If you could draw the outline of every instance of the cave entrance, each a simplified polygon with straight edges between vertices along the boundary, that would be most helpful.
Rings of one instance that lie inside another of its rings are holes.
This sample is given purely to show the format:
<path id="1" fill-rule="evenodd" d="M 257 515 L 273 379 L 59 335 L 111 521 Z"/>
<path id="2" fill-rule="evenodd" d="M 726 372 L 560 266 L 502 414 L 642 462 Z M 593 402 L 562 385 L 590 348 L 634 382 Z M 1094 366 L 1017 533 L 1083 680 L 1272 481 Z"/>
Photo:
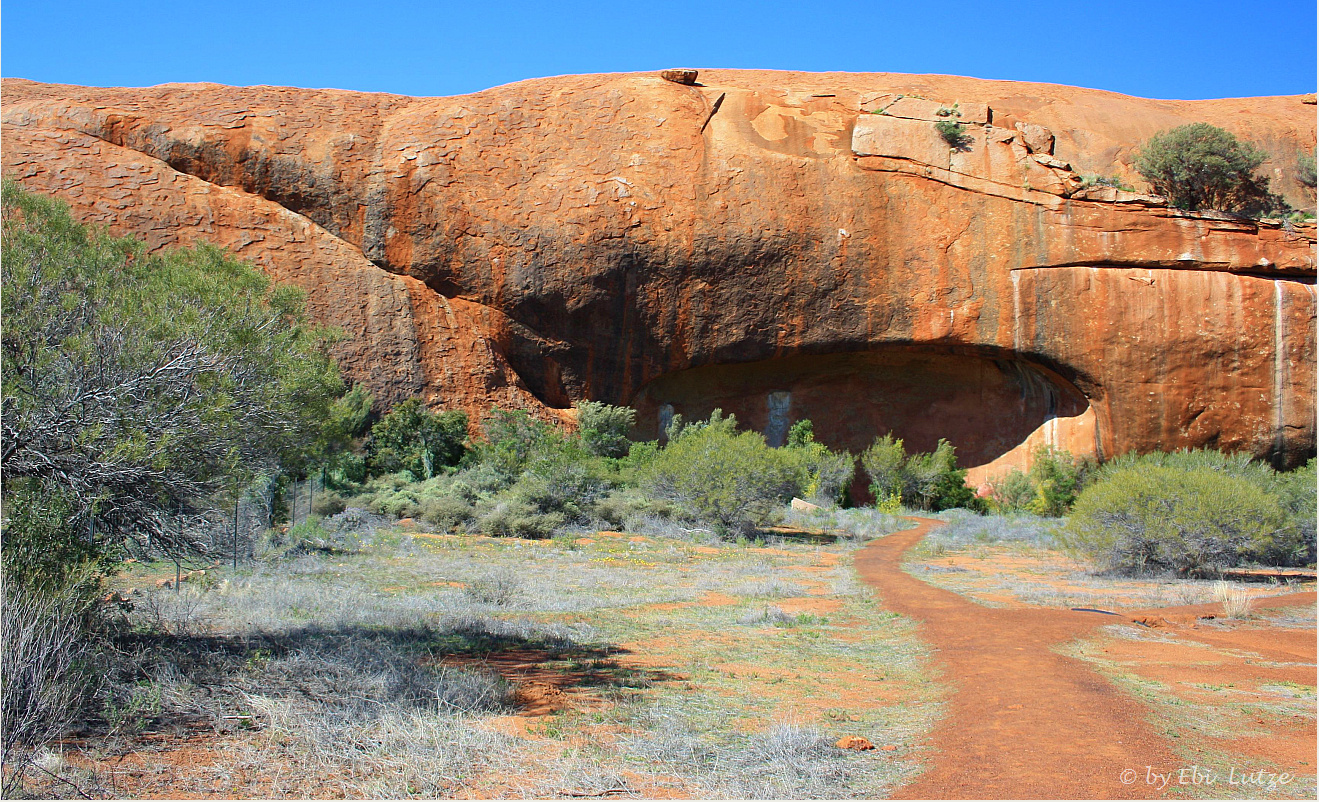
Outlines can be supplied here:
<path id="1" fill-rule="evenodd" d="M 772 445 L 782 445 L 792 422 L 811 419 L 817 440 L 836 450 L 845 449 L 857 455 L 886 432 L 903 439 L 909 452 L 933 450 L 940 438 L 947 438 L 956 448 L 960 466 L 967 468 L 969 484 L 995 479 L 1013 467 L 1027 469 L 1031 453 L 1040 443 L 1061 447 L 1078 456 L 1098 456 L 1098 434 L 1094 412 L 1085 396 L 1066 379 L 1042 367 L 1008 356 L 985 356 L 905 348 L 878 351 L 798 356 L 747 363 L 703 366 L 661 375 L 640 389 L 630 404 L 637 410 L 637 434 L 646 440 L 660 435 L 675 413 L 689 421 L 706 418 L 716 407 L 736 416 L 741 426 L 761 431 Z"/>

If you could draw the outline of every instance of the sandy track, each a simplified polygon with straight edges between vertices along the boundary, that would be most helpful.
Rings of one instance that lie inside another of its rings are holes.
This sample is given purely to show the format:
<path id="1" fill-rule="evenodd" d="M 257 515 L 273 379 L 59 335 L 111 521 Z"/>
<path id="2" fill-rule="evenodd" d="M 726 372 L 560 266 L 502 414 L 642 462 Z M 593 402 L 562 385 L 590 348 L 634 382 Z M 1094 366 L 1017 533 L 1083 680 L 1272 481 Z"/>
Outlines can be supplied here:
<path id="1" fill-rule="evenodd" d="M 932 735 L 937 754 L 930 769 L 894 795 L 898 798 L 1145 798 L 1160 795 L 1143 781 L 1147 765 L 1163 771 L 1180 765 L 1170 746 L 1146 723 L 1149 711 L 1081 662 L 1052 651 L 1100 626 L 1125 620 L 1098 614 L 1049 609 L 993 609 L 921 581 L 900 570 L 902 555 L 940 521 L 917 519 L 917 527 L 875 541 L 857 553 L 854 564 L 863 581 L 875 587 L 886 608 L 920 622 L 922 635 L 933 647 L 953 691 L 947 716 Z M 1123 783 L 1121 773 L 1129 769 L 1138 773 L 1137 782 Z"/>

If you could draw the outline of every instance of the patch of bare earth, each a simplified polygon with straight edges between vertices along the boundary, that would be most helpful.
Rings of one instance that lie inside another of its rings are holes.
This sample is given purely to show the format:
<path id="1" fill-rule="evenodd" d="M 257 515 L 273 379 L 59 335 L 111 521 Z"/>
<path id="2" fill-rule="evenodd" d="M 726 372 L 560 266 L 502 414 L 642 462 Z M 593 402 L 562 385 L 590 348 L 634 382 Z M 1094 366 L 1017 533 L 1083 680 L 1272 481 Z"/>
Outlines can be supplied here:
<path id="1" fill-rule="evenodd" d="M 1227 619 L 1221 604 L 1185 604 L 1214 597 L 1213 583 L 1163 579 L 1126 579 L 1094 576 L 1056 552 L 1019 543 L 976 543 L 961 549 L 912 549 L 933 521 L 916 532 L 895 534 L 865 550 L 856 559 L 862 576 L 876 583 L 885 604 L 922 622 L 919 634 L 931 640 L 955 689 L 949 717 L 933 736 L 939 752 L 930 770 L 899 795 L 941 797 L 953 796 L 1313 798 L 1315 791 L 1315 593 L 1295 586 L 1231 583 L 1252 602 L 1244 619 Z M 1117 613 L 1073 612 L 1074 604 Z"/>

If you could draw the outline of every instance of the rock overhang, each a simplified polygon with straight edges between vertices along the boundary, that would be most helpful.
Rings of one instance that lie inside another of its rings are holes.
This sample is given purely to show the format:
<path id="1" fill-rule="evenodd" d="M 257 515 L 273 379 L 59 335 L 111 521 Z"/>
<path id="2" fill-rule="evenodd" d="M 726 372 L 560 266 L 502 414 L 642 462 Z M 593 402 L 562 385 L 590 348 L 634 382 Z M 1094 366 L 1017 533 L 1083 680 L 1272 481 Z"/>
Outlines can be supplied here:
<path id="1" fill-rule="evenodd" d="M 702 71 L 701 86 L 683 86 L 652 76 L 582 76 L 523 83 L 458 98 L 412 98 L 276 89 L 173 88 L 102 90 L 5 83 L 5 169 L 29 187 L 65 197 L 81 217 L 164 245 L 209 238 L 308 290 L 313 313 L 353 336 L 341 354 L 347 372 L 389 402 L 414 394 L 479 415 L 492 404 L 529 407 L 551 416 L 581 397 L 627 404 L 662 377 L 693 369 L 790 361 L 858 353 L 887 354 L 900 347 L 983 355 L 1062 379 L 1086 400 L 1090 418 L 1075 436 L 1043 422 L 1045 437 L 1072 444 L 1089 435 L 1096 454 L 1213 444 L 1293 463 L 1314 450 L 1314 229 L 1176 212 L 1141 194 L 1082 182 L 1082 172 L 1122 173 L 1140 131 L 1214 116 L 1220 106 L 1258 104 L 1275 120 L 1287 98 L 1174 105 L 1057 87 L 1004 89 L 1000 83 L 924 76 L 810 76 Z M 934 124 L 951 118 L 972 133 L 966 149 L 950 148 Z M 872 421 L 875 428 L 917 432 L 910 415 Z M 1276 140 L 1307 124 L 1299 113 L 1268 135 Z M 853 439 L 825 426 L 816 429 L 836 446 Z M 1096 115 L 1115 108 L 1121 122 L 1095 126 Z"/>

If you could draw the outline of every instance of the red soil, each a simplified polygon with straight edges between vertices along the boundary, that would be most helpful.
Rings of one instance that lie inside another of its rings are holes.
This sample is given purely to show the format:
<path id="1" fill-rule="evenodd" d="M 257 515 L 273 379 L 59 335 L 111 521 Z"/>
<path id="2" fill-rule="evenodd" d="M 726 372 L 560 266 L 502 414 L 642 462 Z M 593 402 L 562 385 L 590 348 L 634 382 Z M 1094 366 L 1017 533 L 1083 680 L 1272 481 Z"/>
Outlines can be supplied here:
<path id="1" fill-rule="evenodd" d="M 1052 650 L 1104 625 L 1124 620 L 1104 615 L 1046 608 L 990 609 L 914 578 L 900 569 L 902 555 L 939 522 L 916 518 L 919 526 L 878 540 L 856 553 L 855 566 L 862 580 L 875 587 L 887 608 L 920 622 L 923 637 L 932 644 L 954 688 L 946 718 L 931 737 L 939 752 L 931 768 L 910 785 L 896 791 L 896 798 L 1146 798 L 1160 794 L 1142 781 L 1148 765 L 1165 772 L 1181 766 L 1171 747 L 1147 723 L 1147 710 L 1083 663 Z M 1125 784 L 1121 773 L 1130 768 L 1140 779 Z"/>

